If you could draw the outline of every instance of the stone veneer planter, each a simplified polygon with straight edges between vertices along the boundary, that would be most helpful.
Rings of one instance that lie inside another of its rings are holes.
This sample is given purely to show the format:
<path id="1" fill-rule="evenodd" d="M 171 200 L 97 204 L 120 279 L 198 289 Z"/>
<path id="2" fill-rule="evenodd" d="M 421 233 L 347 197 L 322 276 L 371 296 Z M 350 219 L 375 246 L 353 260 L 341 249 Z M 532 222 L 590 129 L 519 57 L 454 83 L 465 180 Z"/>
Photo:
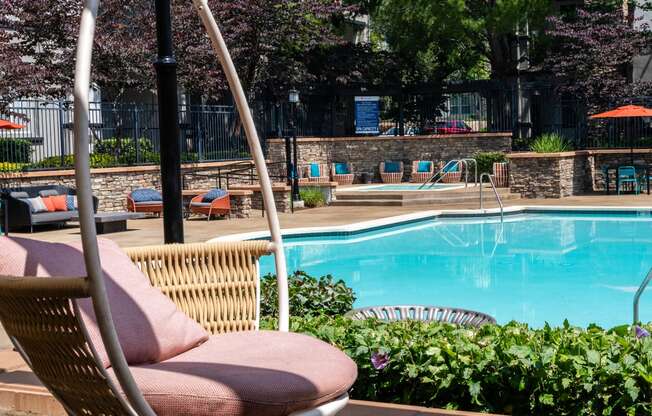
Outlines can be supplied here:
<path id="1" fill-rule="evenodd" d="M 628 149 L 592 149 L 579 151 L 545 154 L 529 152 L 508 154 L 511 192 L 520 194 L 523 198 L 559 198 L 591 192 L 600 192 L 605 190 L 605 179 L 602 170 L 602 165 L 628 165 L 632 163 L 640 165 L 652 164 L 652 149 L 635 149 L 633 153 Z M 615 182 L 612 177 L 611 186 L 613 187 Z"/>
<path id="2" fill-rule="evenodd" d="M 350 162 L 358 182 L 362 172 L 371 173 L 373 177 L 379 179 L 378 167 L 380 162 L 387 160 L 402 160 L 405 165 L 405 177 L 409 178 L 413 160 L 428 160 L 439 161 L 470 157 L 479 152 L 499 151 L 504 152 L 511 152 L 512 140 L 512 133 L 472 133 L 468 134 L 419 136 L 387 136 L 365 137 L 323 138 L 310 138 L 306 137 L 298 139 L 299 157 L 298 166 L 316 163 Z M 285 171 L 285 141 L 281 139 L 269 139 L 268 144 L 268 159 L 272 162 L 278 162 L 273 167 L 276 175 L 283 175 Z"/>

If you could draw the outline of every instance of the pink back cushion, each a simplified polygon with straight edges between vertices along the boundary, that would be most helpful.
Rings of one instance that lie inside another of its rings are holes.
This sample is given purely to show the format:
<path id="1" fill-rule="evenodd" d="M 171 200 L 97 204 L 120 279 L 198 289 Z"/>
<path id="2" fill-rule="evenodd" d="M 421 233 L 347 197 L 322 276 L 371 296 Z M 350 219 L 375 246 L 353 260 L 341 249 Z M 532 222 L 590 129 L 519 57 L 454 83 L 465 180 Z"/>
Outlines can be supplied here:
<path id="1" fill-rule="evenodd" d="M 98 239 L 100 253 L 111 310 L 122 349 L 129 364 L 156 363 L 170 358 L 196 347 L 208 339 L 208 334 L 201 326 L 177 309 L 175 304 L 161 292 L 150 285 L 149 281 L 122 250 L 112 240 Z M 85 276 L 86 270 L 80 243 L 66 244 L 45 242 L 21 238 L 0 237 L 0 276 L 74 277 Z M 83 320 L 88 330 L 92 342 L 105 368 L 110 365 L 107 354 L 103 346 L 90 299 L 83 299 L 78 301 Z"/>

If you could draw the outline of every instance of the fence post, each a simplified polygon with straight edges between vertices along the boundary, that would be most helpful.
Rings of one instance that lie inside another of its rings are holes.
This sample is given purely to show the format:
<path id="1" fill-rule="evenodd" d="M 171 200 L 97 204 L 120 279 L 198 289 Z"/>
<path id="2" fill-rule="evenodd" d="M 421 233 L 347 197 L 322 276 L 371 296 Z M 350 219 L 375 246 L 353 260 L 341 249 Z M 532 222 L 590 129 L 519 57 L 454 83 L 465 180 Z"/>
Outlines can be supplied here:
<path id="1" fill-rule="evenodd" d="M 139 109 L 137 104 L 134 104 L 134 132 L 135 148 L 135 152 L 136 164 L 139 164 L 141 162 L 140 153 L 140 124 Z"/>
<path id="2" fill-rule="evenodd" d="M 405 135 L 404 120 L 404 95 L 401 93 L 399 97 L 399 120 L 398 133 L 401 137 Z"/>
<path id="3" fill-rule="evenodd" d="M 62 100 L 59 100 L 58 103 L 59 128 L 60 146 L 60 165 L 61 167 L 65 166 L 65 145 L 64 128 L 63 126 L 64 122 L 63 109 L 63 105 Z"/>

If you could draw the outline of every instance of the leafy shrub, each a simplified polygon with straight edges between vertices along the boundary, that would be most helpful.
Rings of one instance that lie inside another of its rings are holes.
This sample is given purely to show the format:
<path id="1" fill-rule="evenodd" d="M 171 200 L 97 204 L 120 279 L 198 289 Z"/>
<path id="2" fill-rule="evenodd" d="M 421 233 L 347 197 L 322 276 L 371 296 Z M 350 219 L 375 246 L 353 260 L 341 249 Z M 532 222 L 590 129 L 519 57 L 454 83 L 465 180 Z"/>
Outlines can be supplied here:
<path id="1" fill-rule="evenodd" d="M 41 161 L 30 165 L 29 167 L 33 169 L 44 169 L 53 168 L 74 167 L 74 155 L 65 155 L 64 157 L 63 164 L 60 156 L 56 156 L 45 158 Z M 115 166 L 120 164 L 114 156 L 106 154 L 100 154 L 94 153 L 90 155 L 91 168 L 102 168 Z"/>
<path id="2" fill-rule="evenodd" d="M 23 163 L 1 162 L 0 163 L 0 172 L 15 172 L 22 171 L 28 164 Z"/>
<path id="3" fill-rule="evenodd" d="M 30 141 L 22 139 L 0 138 L 0 162 L 25 163 L 29 163 L 32 152 L 32 144 Z"/>
<path id="4" fill-rule="evenodd" d="M 506 161 L 505 153 L 500 152 L 479 152 L 472 157 L 477 161 L 478 169 L 478 175 L 485 173 L 493 174 L 493 163 L 501 163 Z"/>
<path id="5" fill-rule="evenodd" d="M 300 199 L 304 201 L 304 205 L 309 208 L 321 207 L 321 206 L 325 205 L 325 199 L 323 194 L 320 188 L 314 187 L 308 187 L 300 190 Z"/>
<path id="6" fill-rule="evenodd" d="M 96 140 L 94 147 L 94 153 L 110 155 L 116 158 L 120 162 L 117 164 L 128 165 L 132 165 L 136 163 L 150 162 L 150 158 L 154 155 L 152 142 L 146 138 L 141 138 L 137 140 L 138 146 L 138 153 L 136 150 L 136 141 L 132 138 L 106 138 L 108 139 Z"/>
<path id="7" fill-rule="evenodd" d="M 536 138 L 531 145 L 531 150 L 537 153 L 554 153 L 563 152 L 567 151 L 572 150 L 572 145 L 563 137 L 556 133 L 546 133 Z"/>
<path id="8" fill-rule="evenodd" d="M 308 275 L 301 271 L 297 271 L 292 275 L 288 276 L 290 314 L 294 316 L 319 315 L 334 316 L 342 315 L 352 309 L 355 298 L 353 291 L 341 280 L 335 281 L 331 275 L 322 276 L 318 279 Z M 269 274 L 261 279 L 261 316 L 278 316 L 278 303 L 277 280 L 275 275 Z"/>
<path id="9" fill-rule="evenodd" d="M 626 326 L 607 331 L 594 327 L 585 330 L 567 326 L 556 328 L 530 329 L 524 324 L 513 323 L 503 326 L 486 326 L 476 330 L 458 328 L 445 324 L 410 322 L 383 323 L 375 320 L 354 321 L 344 318 L 313 317 L 291 319 L 291 330 L 312 335 L 336 346 L 346 352 L 358 365 L 359 373 L 351 398 L 453 409 L 459 409 L 518 415 L 652 415 L 652 341 L 649 337 L 637 340 Z M 385 368 L 378 370 L 372 365 L 371 355 L 385 353 L 389 361 Z M 272 320 L 262 322 L 267 329 L 275 324 Z"/>

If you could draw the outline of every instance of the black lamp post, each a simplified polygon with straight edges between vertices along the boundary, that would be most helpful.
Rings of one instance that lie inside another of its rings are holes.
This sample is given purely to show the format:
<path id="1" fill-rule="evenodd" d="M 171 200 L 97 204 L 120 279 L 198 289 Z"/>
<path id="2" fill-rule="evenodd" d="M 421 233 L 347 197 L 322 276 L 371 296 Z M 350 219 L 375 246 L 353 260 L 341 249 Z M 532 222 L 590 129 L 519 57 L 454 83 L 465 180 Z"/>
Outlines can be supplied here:
<path id="1" fill-rule="evenodd" d="M 298 166 L 298 157 L 297 132 L 297 126 L 296 107 L 300 100 L 299 91 L 293 89 L 289 91 L 289 95 L 288 99 L 290 104 L 290 131 L 292 142 L 293 163 L 292 182 L 292 195 L 293 201 L 300 201 L 299 189 Z"/>
<path id="2" fill-rule="evenodd" d="M 179 124 L 177 76 L 176 71 L 177 65 L 173 50 L 170 0 L 155 0 L 158 56 L 154 64 L 157 75 L 157 89 L 158 97 L 161 167 L 161 175 L 163 200 L 164 234 L 165 243 L 183 243 L 184 239 L 181 185 L 181 146 L 179 138 Z"/>

